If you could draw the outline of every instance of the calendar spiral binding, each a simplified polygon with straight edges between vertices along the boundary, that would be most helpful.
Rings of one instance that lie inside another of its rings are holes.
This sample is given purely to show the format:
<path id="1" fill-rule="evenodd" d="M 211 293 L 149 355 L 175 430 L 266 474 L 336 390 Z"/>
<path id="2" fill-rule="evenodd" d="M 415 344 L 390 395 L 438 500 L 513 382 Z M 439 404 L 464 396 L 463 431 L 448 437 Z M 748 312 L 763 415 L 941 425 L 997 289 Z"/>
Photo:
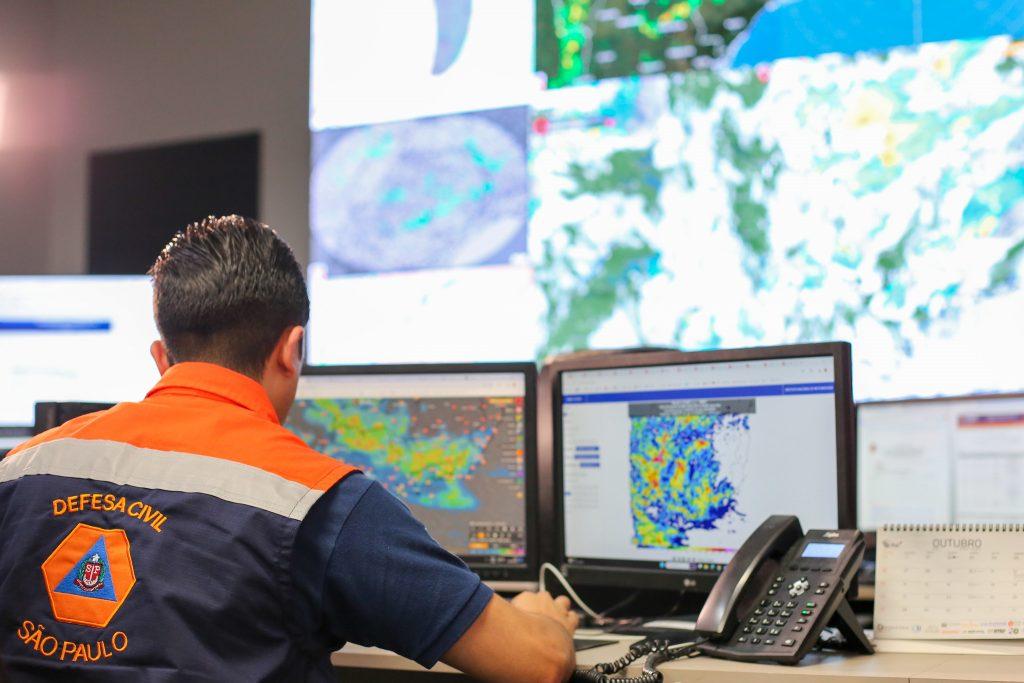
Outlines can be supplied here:
<path id="1" fill-rule="evenodd" d="M 958 532 L 971 533 L 1017 533 L 1024 532 L 1024 524 L 1018 523 L 963 523 L 961 524 L 886 524 L 882 526 L 882 530 L 888 532 L 895 532 L 954 533 Z"/>

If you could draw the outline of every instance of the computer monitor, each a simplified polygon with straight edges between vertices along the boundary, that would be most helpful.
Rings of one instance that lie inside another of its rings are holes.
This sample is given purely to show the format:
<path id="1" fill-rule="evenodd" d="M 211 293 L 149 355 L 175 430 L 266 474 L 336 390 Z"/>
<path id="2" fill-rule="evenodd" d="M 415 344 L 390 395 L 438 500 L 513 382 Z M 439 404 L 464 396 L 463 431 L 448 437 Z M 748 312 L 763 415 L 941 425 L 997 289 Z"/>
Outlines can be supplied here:
<path id="1" fill-rule="evenodd" d="M 832 343 L 695 353 L 672 352 L 606 357 L 561 365 L 554 380 L 556 513 L 561 525 L 562 568 L 577 583 L 675 589 L 707 590 L 752 531 L 771 514 L 797 514 L 805 528 L 845 528 L 853 525 L 852 409 L 849 344 Z"/>
<path id="2" fill-rule="evenodd" d="M 871 532 L 888 523 L 1024 523 L 1024 394 L 863 403 L 858 406 L 858 528 Z"/>
<path id="3" fill-rule="evenodd" d="M 35 403 L 46 401 L 82 401 L 111 403 L 141 400 L 160 377 L 150 356 L 150 344 L 159 337 L 153 317 L 152 292 L 149 278 L 144 276 L 0 276 L 0 394 L 0 431 L 28 433 L 35 420 Z"/>
<path id="4" fill-rule="evenodd" d="M 91 402 L 40 402 L 35 404 L 35 418 L 33 430 L 33 434 L 37 435 L 60 426 L 69 421 L 86 415 L 110 409 L 115 404 Z"/>
<path id="5" fill-rule="evenodd" d="M 0 460 L 13 449 L 21 444 L 29 438 L 31 434 L 25 433 L 16 433 L 12 431 L 11 433 L 0 433 Z"/>
<path id="6" fill-rule="evenodd" d="M 304 372 L 286 425 L 315 450 L 358 467 L 404 501 L 437 541 L 489 581 L 536 581 L 535 524 L 536 509 L 535 414 L 536 368 L 532 363 L 498 364 L 308 367 Z"/>

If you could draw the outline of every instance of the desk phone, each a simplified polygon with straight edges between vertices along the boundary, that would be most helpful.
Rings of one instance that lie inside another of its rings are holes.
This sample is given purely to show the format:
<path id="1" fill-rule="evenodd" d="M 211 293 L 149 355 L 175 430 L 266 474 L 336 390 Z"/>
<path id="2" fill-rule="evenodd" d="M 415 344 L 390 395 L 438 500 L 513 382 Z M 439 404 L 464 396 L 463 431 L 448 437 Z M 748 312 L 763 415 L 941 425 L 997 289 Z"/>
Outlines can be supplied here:
<path id="1" fill-rule="evenodd" d="M 813 530 L 804 535 L 798 518 L 790 516 L 771 516 L 757 529 L 737 552 L 718 580 L 700 614 L 696 631 L 708 639 L 699 648 L 707 655 L 740 661 L 773 661 L 786 664 L 798 663 L 817 642 L 824 628 L 832 624 L 843 634 L 848 647 L 870 654 L 873 650 L 846 599 L 862 560 L 865 544 L 862 532 L 854 530 Z"/>

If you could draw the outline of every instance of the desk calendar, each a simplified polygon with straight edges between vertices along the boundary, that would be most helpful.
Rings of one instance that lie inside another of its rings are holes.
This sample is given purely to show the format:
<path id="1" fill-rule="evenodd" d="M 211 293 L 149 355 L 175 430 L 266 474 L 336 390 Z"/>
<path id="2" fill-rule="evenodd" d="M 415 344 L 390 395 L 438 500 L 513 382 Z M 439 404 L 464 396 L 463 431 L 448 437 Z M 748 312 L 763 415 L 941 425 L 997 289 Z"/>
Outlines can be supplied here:
<path id="1" fill-rule="evenodd" d="M 965 524 L 961 525 L 893 525 L 884 527 L 878 532 L 876 585 L 874 622 L 876 640 L 895 639 L 1024 639 L 1024 525 Z"/>

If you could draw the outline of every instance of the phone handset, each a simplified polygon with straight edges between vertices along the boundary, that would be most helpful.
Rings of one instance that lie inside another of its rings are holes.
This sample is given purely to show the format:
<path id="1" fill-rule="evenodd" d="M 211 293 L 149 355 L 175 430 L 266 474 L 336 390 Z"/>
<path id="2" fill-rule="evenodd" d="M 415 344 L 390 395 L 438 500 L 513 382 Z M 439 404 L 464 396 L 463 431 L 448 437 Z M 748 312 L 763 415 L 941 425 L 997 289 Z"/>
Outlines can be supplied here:
<path id="1" fill-rule="evenodd" d="M 756 580 L 760 575 L 774 570 L 784 556 L 804 535 L 797 516 L 775 515 L 768 518 L 747 540 L 736 553 L 719 578 L 703 607 L 696 623 L 696 632 L 713 639 L 730 634 L 736 629 L 740 613 L 746 611 L 743 598 L 753 599 L 757 590 Z"/>

